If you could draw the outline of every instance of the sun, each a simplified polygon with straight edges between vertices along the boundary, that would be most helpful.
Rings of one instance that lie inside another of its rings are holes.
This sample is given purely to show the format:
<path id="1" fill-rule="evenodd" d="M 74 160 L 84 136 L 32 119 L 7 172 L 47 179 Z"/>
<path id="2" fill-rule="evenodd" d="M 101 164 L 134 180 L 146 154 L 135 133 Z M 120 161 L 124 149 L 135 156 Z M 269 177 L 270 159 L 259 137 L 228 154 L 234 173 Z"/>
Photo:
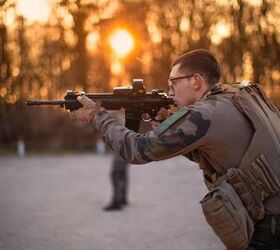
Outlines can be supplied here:
<path id="1" fill-rule="evenodd" d="M 109 42 L 110 46 L 117 56 L 117 57 L 122 58 L 129 54 L 133 49 L 134 47 L 134 41 L 133 37 L 130 32 L 124 29 L 118 29 L 114 31 L 109 38 Z"/>

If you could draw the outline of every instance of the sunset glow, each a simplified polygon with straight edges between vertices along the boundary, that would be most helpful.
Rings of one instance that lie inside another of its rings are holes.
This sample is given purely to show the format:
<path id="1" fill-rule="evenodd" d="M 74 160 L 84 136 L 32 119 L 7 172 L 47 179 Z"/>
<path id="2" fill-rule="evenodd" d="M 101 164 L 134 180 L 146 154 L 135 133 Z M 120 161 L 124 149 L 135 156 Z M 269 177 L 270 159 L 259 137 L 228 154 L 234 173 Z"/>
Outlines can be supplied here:
<path id="1" fill-rule="evenodd" d="M 38 22 L 46 22 L 51 12 L 50 4 L 50 0 L 18 0 L 17 3 L 17 11 L 29 21 L 33 22 L 37 21 Z"/>
<path id="2" fill-rule="evenodd" d="M 216 24 L 212 30 L 212 34 L 211 39 L 212 43 L 217 44 L 218 44 L 225 38 L 231 35 L 230 27 L 229 26 L 222 22 L 221 22 L 217 24 Z"/>
<path id="3" fill-rule="evenodd" d="M 86 46 L 88 51 L 92 53 L 96 51 L 97 47 L 97 44 L 100 38 L 100 37 L 99 33 L 95 32 L 91 32 L 87 35 L 86 42 Z"/>
<path id="4" fill-rule="evenodd" d="M 134 41 L 132 35 L 126 30 L 122 29 L 118 29 L 111 35 L 109 39 L 109 43 L 111 47 L 117 56 L 121 58 L 126 56 L 127 54 L 131 52 L 134 46 Z"/>

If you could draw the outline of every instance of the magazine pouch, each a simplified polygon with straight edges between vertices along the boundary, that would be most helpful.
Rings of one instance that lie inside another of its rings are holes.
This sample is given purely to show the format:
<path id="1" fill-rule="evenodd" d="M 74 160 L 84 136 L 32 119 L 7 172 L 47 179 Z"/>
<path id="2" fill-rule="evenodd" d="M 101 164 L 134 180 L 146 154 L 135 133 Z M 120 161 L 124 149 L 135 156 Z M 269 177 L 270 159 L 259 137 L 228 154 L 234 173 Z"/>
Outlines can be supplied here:
<path id="1" fill-rule="evenodd" d="M 223 181 L 204 197 L 200 203 L 205 216 L 207 221 L 217 235 L 228 249 L 246 249 L 251 239 L 254 229 L 254 223 L 233 187 L 225 181 Z"/>

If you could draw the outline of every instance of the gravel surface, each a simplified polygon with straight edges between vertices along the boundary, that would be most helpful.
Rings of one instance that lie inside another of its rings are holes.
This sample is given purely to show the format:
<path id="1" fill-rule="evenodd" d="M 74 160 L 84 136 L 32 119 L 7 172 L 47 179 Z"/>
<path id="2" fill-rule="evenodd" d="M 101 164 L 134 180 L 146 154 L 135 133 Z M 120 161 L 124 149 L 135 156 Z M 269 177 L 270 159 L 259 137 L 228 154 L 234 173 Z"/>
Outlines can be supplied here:
<path id="1" fill-rule="evenodd" d="M 110 201 L 111 189 L 109 175 L 112 156 L 88 154 L 78 155 L 65 154 L 57 156 L 28 156 L 24 158 L 19 158 L 15 156 L 0 156 L 0 250 L 129 250 L 188 250 L 225 249 L 210 228 L 203 217 L 199 202 L 206 192 L 201 175 L 197 165 L 181 157 L 159 162 L 136 166 L 131 166 L 130 171 L 129 206 L 121 211 L 113 212 L 105 212 L 101 209 Z"/>

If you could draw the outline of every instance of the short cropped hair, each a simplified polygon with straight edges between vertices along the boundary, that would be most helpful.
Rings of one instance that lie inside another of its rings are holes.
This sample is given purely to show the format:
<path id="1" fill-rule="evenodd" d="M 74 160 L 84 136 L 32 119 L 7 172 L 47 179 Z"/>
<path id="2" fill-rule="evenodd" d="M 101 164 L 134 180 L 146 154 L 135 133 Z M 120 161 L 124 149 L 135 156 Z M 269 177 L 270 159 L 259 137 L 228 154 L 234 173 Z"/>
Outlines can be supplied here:
<path id="1" fill-rule="evenodd" d="M 219 82 L 221 75 L 221 71 L 220 66 L 218 62 L 214 56 L 207 50 L 203 49 L 196 49 L 185 53 L 176 59 L 172 66 L 179 64 L 179 70 L 186 71 L 188 71 L 188 73 L 199 73 L 203 75 L 206 79 L 208 83 L 210 86 L 214 84 Z"/>

